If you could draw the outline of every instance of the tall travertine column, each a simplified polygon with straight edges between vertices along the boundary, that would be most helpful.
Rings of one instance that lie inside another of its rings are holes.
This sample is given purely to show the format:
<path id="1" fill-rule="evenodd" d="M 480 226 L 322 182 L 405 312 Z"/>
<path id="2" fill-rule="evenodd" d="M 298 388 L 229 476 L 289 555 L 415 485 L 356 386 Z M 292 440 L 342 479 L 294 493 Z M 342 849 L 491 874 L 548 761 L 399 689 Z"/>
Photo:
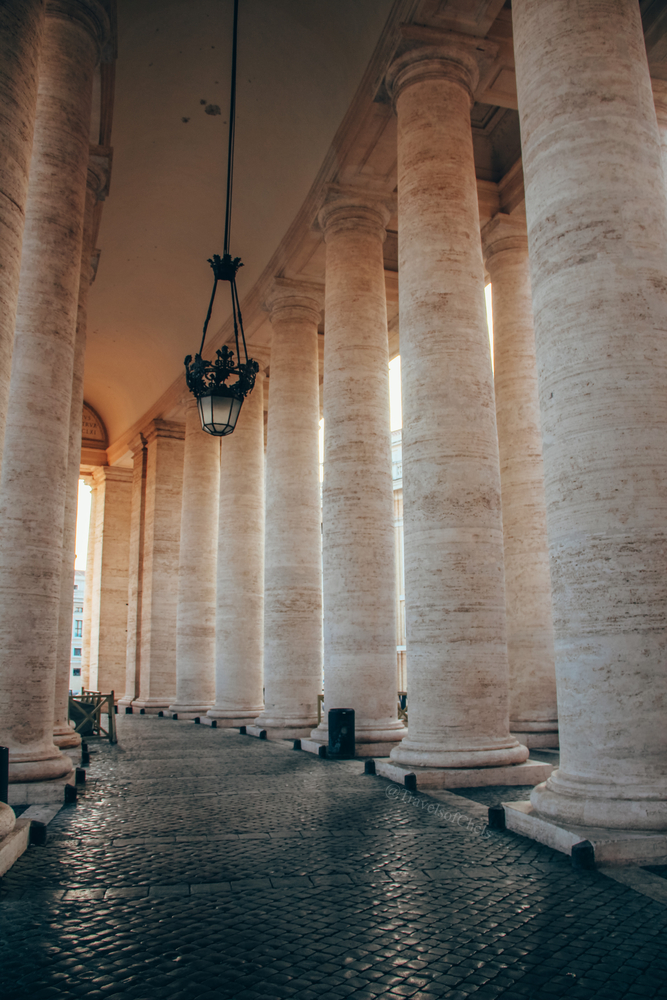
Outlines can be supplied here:
<path id="1" fill-rule="evenodd" d="M 52 743 L 66 483 L 78 293 L 81 260 L 93 75 L 101 44 L 110 27 L 104 7 L 95 0 L 64 0 L 48 7 L 40 55 L 39 87 L 24 234 L 22 263 L 0 493 L 0 740 L 10 747 L 10 779 L 16 782 L 58 778 L 71 770 L 71 761 Z"/>
<path id="2" fill-rule="evenodd" d="M 6 0 L 0 7 L 0 119 L 3 125 L 3 137 L 0 146 L 0 466 L 1 461 L 7 409 L 21 260 L 21 256 L 38 84 L 38 62 L 44 22 L 45 0 Z"/>
<path id="3" fill-rule="evenodd" d="M 176 625 L 183 475 L 184 429 L 183 424 L 162 420 L 153 420 L 143 433 L 147 449 L 143 547 L 139 681 L 139 694 L 134 705 L 148 713 L 164 712 L 176 697 Z"/>
<path id="4" fill-rule="evenodd" d="M 478 77 L 478 62 L 489 45 L 475 38 L 433 31 L 434 45 L 424 43 L 407 33 L 405 50 L 391 66 L 388 82 L 398 117 L 399 279 L 403 418 L 403 464 L 406 622 L 408 655 L 409 736 L 391 756 L 403 764 L 444 768 L 479 768 L 523 762 L 529 753 L 509 732 L 507 660 L 500 483 L 493 383 L 484 301 L 484 277 L 470 118 L 471 95 Z"/>
<path id="5" fill-rule="evenodd" d="M 221 440 L 219 531 L 217 563 L 216 648 L 215 706 L 207 713 L 221 726 L 232 727 L 250 723 L 263 710 L 263 603 L 264 581 L 264 453 L 263 386 L 264 376 L 260 372 L 253 390 L 245 400 L 234 432 Z"/>
<path id="6" fill-rule="evenodd" d="M 91 475 L 81 476 L 85 484 L 91 488 L 90 499 L 90 509 L 88 531 L 86 568 L 85 573 L 83 613 L 83 631 L 81 673 L 82 688 L 86 690 L 90 689 L 90 656 L 91 646 L 90 641 L 92 618 L 92 585 L 95 569 L 94 565 L 95 543 L 96 503 L 97 492 Z"/>
<path id="7" fill-rule="evenodd" d="M 666 187 L 667 185 L 667 81 L 658 79 L 651 80 L 660 141 L 661 151 L 661 158 Z"/>
<path id="8" fill-rule="evenodd" d="M 100 193 L 107 184 L 108 170 L 95 161 L 91 161 L 88 168 L 79 290 L 76 336 L 74 354 L 65 496 L 57 660 L 55 690 L 54 741 L 60 747 L 80 745 L 81 739 L 68 724 L 68 701 L 71 659 L 72 619 L 72 598 L 76 551 L 76 530 L 81 450 L 83 399 L 83 383 L 87 325 L 87 306 L 89 289 L 93 279 L 91 257 L 93 248 L 94 209 Z"/>
<path id="9" fill-rule="evenodd" d="M 319 468 L 319 383 L 318 330 L 324 290 L 318 285 L 278 278 L 268 302 L 273 329 L 271 357 L 266 474 L 264 653 L 265 710 L 256 722 L 275 736 L 294 737 L 307 736 L 317 721 L 317 699 L 322 689 L 322 549 Z"/>
<path id="10" fill-rule="evenodd" d="M 561 755 L 561 768 L 531 795 L 532 804 L 541 816 L 584 826 L 646 830 L 667 828 L 667 671 L 667 577 L 667 447 L 667 204 L 659 140 L 638 4 L 631 0 L 606 5 L 603 18 L 596 0 L 552 0 L 547 4 L 515 0 L 512 6 L 536 338 L 554 618 Z"/>
<path id="11" fill-rule="evenodd" d="M 328 742 L 328 711 L 333 708 L 354 708 L 357 745 L 365 752 L 384 756 L 406 733 L 397 717 L 395 571 L 389 403 L 387 318 L 383 252 L 389 208 L 369 193 L 331 189 L 319 217 L 326 243 L 324 383 L 323 583 L 324 647 L 324 712 L 321 724 L 313 733 L 313 740 Z"/>
<path id="12" fill-rule="evenodd" d="M 91 619 L 89 687 L 93 690 L 108 694 L 113 691 L 117 699 L 125 692 L 126 668 L 128 585 L 132 489 L 133 471 L 128 469 L 112 467 L 95 468 L 93 475 L 96 498 L 93 544 L 94 548 L 94 566 L 91 584 Z"/>
<path id="13" fill-rule="evenodd" d="M 126 661 L 125 695 L 119 700 L 119 708 L 129 709 L 138 696 L 141 658 L 141 636 L 143 581 L 144 539 L 146 496 L 147 450 L 146 439 L 139 433 L 130 443 L 133 459 L 131 497 L 128 575 Z M 87 567 L 86 584 L 86 600 L 88 600 L 88 569 Z M 88 565 L 91 566 L 91 550 L 89 541 Z M 84 616 L 84 643 L 85 639 L 86 620 Z M 93 489 L 93 505 L 96 493 Z M 90 510 L 93 518 L 94 505 Z"/>
<path id="14" fill-rule="evenodd" d="M 215 701 L 215 626 L 218 517 L 220 470 L 220 439 L 203 432 L 195 398 L 189 395 L 185 405 L 186 417 L 183 474 L 183 488 L 178 575 L 178 595 L 176 629 L 176 699 L 168 708 L 180 718 L 193 718 L 205 714 Z"/>
<path id="15" fill-rule="evenodd" d="M 526 747 L 558 747 L 555 666 L 541 435 L 527 237 L 525 219 L 499 214 L 481 230 L 485 262 L 491 279 L 493 294 L 494 380 L 501 480 L 510 696 L 510 730 Z"/>

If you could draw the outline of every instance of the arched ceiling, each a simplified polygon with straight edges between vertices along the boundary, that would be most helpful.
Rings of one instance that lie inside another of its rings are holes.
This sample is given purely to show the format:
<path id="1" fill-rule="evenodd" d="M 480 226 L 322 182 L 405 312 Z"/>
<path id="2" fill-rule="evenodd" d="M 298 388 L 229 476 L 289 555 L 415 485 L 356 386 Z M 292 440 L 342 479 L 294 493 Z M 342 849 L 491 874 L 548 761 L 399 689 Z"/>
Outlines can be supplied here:
<path id="1" fill-rule="evenodd" d="M 85 381 L 85 399 L 101 414 L 112 442 L 143 415 L 182 371 L 183 356 L 197 350 L 212 280 L 207 258 L 222 247 L 231 36 L 232 0 L 118 0 L 118 54 L 112 139 L 114 167 L 98 240 L 101 256 L 97 277 L 90 294 Z M 240 14 L 233 251 L 245 264 L 238 277 L 241 297 L 252 287 L 300 208 L 354 94 L 392 6 L 392 0 L 240 0 Z M 211 330 L 218 328 L 228 314 L 225 297 L 214 315 Z"/>

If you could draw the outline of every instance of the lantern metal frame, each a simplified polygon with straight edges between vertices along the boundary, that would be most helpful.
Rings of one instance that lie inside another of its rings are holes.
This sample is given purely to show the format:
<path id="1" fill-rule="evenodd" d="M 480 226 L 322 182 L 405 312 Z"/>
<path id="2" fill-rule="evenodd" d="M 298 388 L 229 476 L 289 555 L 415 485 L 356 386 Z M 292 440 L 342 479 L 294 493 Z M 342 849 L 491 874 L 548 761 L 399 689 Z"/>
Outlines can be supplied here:
<path id="1" fill-rule="evenodd" d="M 252 391 L 259 368 L 259 364 L 248 356 L 236 280 L 237 271 L 243 264 L 239 257 L 232 258 L 229 248 L 231 224 L 236 106 L 236 73 L 239 0 L 234 0 L 234 11 L 226 198 L 224 245 L 223 255 L 214 254 L 208 261 L 214 273 L 214 284 L 204 325 L 201 346 L 194 359 L 189 355 L 184 359 L 187 386 L 196 398 L 203 430 L 215 436 L 225 436 L 233 432 L 244 399 Z M 232 313 L 236 352 L 236 363 L 232 351 L 225 345 L 216 352 L 216 361 L 203 360 L 202 354 L 219 281 L 229 282 L 231 291 Z M 227 380 L 234 375 L 238 376 L 235 383 L 227 386 Z M 239 333 L 243 350 L 243 361 L 240 352 Z"/>

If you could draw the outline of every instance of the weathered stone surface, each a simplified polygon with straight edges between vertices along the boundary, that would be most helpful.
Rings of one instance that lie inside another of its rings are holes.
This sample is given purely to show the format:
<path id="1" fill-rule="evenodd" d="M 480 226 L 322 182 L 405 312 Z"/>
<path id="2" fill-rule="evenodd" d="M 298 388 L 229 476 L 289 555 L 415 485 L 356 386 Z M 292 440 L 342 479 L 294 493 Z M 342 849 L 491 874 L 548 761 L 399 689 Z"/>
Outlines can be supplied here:
<path id="1" fill-rule="evenodd" d="M 124 692 L 126 676 L 128 577 L 130 539 L 133 470 L 113 467 L 101 467 L 93 470 L 94 490 L 96 495 L 93 556 L 91 644 L 89 689 L 107 693 L 113 691 L 117 699 Z"/>
<path id="2" fill-rule="evenodd" d="M 243 725 L 257 717 L 263 708 L 263 608 L 264 586 L 264 473 L 263 374 L 259 373 L 253 392 L 244 401 L 235 431 L 221 441 L 219 528 L 217 564 L 216 661 L 215 706 L 206 714 L 217 721 L 218 727 Z"/>
<path id="3" fill-rule="evenodd" d="M 57 8 L 46 18 L 40 58 L 39 85 L 22 257 L 21 275 L 0 495 L 0 742 L 10 747 L 12 781 L 38 781 L 61 776 L 71 771 L 71 762 L 53 744 L 54 699 L 63 545 L 63 532 L 77 307 L 81 259 L 93 74 L 99 44 L 84 21 L 69 19 L 66 6 Z"/>
<path id="4" fill-rule="evenodd" d="M 386 205 L 365 192 L 332 190 L 319 218 L 326 240 L 326 267 L 324 381 L 323 581 L 324 640 L 324 709 L 321 725 L 311 733 L 314 740 L 328 742 L 327 712 L 333 708 L 354 708 L 356 743 L 397 743 L 406 732 L 397 715 L 396 639 L 394 573 L 393 493 L 391 475 L 387 316 L 382 249 L 389 213 Z"/>
<path id="5" fill-rule="evenodd" d="M 184 428 L 182 424 L 163 420 L 153 420 L 143 433 L 146 443 L 146 473 L 141 593 L 140 658 L 137 668 L 139 676 L 139 694 L 135 702 L 137 708 L 152 712 L 164 710 L 174 701 L 176 692 L 176 624 L 183 474 Z"/>
<path id="6" fill-rule="evenodd" d="M 176 698 L 169 710 L 177 713 L 179 718 L 192 718 L 205 714 L 215 701 L 215 624 L 217 545 L 220 469 L 220 440 L 202 431 L 196 399 L 190 394 L 185 405 L 186 413 L 183 488 L 178 575 L 178 596 L 176 630 Z"/>
<path id="7" fill-rule="evenodd" d="M 603 19 L 596 0 L 555 0 L 545 5 L 518 0 L 512 4 L 536 338 L 555 635 L 562 767 L 531 797 L 538 814 L 562 824 L 650 830 L 667 828 L 667 691 L 665 614 L 667 610 L 666 548 L 667 506 L 667 203 L 658 132 L 638 5 L 628 0 L 606 6 Z"/>
<path id="8" fill-rule="evenodd" d="M 662 166 L 666 184 L 667 186 L 667 81 L 659 79 L 652 79 L 651 81 L 660 140 Z"/>
<path id="9" fill-rule="evenodd" d="M 21 261 L 21 255 L 38 84 L 38 61 L 44 21 L 45 0 L 10 0 L 0 6 L 0 117 L 3 127 L 3 135 L 0 147 L 0 459 L 1 463 L 8 399 Z"/>
<path id="10" fill-rule="evenodd" d="M 123 709 L 131 706 L 139 691 L 139 671 L 141 655 L 141 629 L 142 607 L 144 540 L 146 494 L 147 450 L 146 441 L 143 435 L 139 434 L 132 441 L 130 445 L 133 456 L 128 574 L 128 592 L 125 695 L 119 700 L 119 708 Z M 86 586 L 86 601 L 88 601 L 88 592 L 89 584 L 87 571 Z M 84 615 L 84 634 L 86 624 Z M 94 507 L 91 511 L 92 519 Z"/>
<path id="11" fill-rule="evenodd" d="M 541 436 L 527 237 L 525 219 L 499 214 L 481 230 L 486 267 L 491 278 L 493 299 L 494 381 L 500 462 L 510 696 L 510 730 L 525 745 L 558 746 L 555 667 Z"/>
<path id="12" fill-rule="evenodd" d="M 319 387 L 318 328 L 324 291 L 319 286 L 277 278 L 269 304 L 273 328 L 266 465 L 265 592 L 264 605 L 264 668 L 265 708 L 256 725 L 278 731 L 274 735 L 307 736 L 317 721 L 317 697 L 322 691 L 322 600 L 321 515 L 319 469 Z"/>
<path id="13" fill-rule="evenodd" d="M 63 527 L 63 538 L 55 693 L 54 742 L 58 747 L 77 746 L 81 741 L 80 736 L 73 731 L 68 722 L 68 703 L 70 680 L 72 625 L 72 601 L 74 568 L 76 553 L 76 529 L 82 433 L 83 387 L 87 324 L 87 306 L 89 289 L 93 276 L 91 261 L 93 246 L 94 209 L 99 189 L 97 172 L 88 169 L 87 178 L 76 331 L 74 353 L 66 480 L 66 494 Z"/>
<path id="14" fill-rule="evenodd" d="M 403 403 L 403 466 L 406 614 L 410 735 L 390 756 L 408 766 L 470 768 L 521 763 L 529 752 L 510 735 L 508 725 L 508 687 L 500 482 L 494 396 L 484 298 L 484 278 L 469 106 L 477 75 L 477 51 L 473 40 L 452 36 L 436 46 L 413 47 L 392 66 L 389 79 L 398 117 L 399 291 Z"/>

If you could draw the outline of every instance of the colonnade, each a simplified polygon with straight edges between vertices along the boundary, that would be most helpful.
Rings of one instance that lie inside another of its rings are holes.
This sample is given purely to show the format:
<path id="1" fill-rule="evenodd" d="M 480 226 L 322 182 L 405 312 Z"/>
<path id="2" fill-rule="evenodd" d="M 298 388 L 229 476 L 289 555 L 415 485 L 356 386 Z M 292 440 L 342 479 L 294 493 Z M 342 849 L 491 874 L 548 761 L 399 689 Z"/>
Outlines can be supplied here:
<path id="1" fill-rule="evenodd" d="M 498 213 L 480 229 L 469 105 L 494 43 L 437 29 L 405 27 L 385 80 L 397 120 L 398 204 L 375 183 L 327 186 L 316 219 L 326 246 L 325 286 L 277 275 L 265 302 L 272 324 L 266 457 L 264 453 L 264 371 L 244 404 L 235 433 L 221 442 L 200 433 L 194 402 L 185 402 L 185 422 L 152 419 L 132 441 L 133 469 L 96 471 L 91 572 L 87 600 L 89 683 L 124 685 L 119 707 L 237 726 L 257 724 L 273 736 L 328 741 L 327 709 L 354 708 L 358 754 L 387 757 L 406 770 L 474 773 L 476 784 L 530 780 L 522 768 L 532 746 L 554 746 L 559 728 L 563 766 L 532 794 L 536 812 L 555 822 L 651 831 L 667 826 L 667 748 L 664 614 L 667 210 L 661 85 L 651 88 L 637 3 L 623 0 L 601 21 L 594 1 L 513 2 L 512 6 L 527 215 Z M 64 715 L 66 610 L 85 331 L 87 134 L 92 74 L 106 22 L 102 3 L 24 4 L 26 56 L 13 81 L 35 126 L 11 153 L 14 189 L 27 192 L 20 281 L 10 272 L 0 291 L 16 314 L 0 496 L 0 737 L 11 749 L 12 781 L 46 780 L 67 775 L 71 762 L 58 749 L 70 739 Z M 389 217 L 398 210 L 409 734 L 397 716 L 387 317 L 382 248 Z M 320 523 L 318 467 L 319 381 L 318 334 L 324 305 L 324 474 Z M 489 353 L 484 304 L 485 264 L 494 292 L 495 374 Z M 317 700 L 323 682 L 325 714 L 317 725 Z M 24 167 L 34 132 L 29 189 Z M 59 183 L 52 184 L 46 165 L 57 162 Z M 12 208 L 11 244 L 22 219 Z M 34 621 L 24 628 L 28 593 Z"/>

